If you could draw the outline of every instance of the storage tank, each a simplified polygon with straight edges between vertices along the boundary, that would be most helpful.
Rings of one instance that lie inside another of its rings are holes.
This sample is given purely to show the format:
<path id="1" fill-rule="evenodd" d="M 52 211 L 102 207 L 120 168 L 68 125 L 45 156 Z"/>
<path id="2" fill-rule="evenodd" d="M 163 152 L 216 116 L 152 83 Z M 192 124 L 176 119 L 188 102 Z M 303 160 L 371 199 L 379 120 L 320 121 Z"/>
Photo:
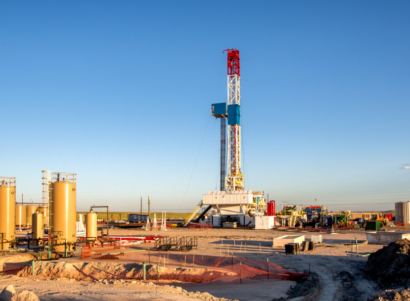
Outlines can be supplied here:
<path id="1" fill-rule="evenodd" d="M 26 227 L 27 223 L 26 222 L 26 206 L 20 204 L 15 206 L 15 214 L 16 226 L 19 227 Z"/>
<path id="2" fill-rule="evenodd" d="M 402 222 L 403 218 L 403 203 L 401 202 L 397 202 L 399 203 L 395 203 L 395 221 L 398 222 Z"/>
<path id="3" fill-rule="evenodd" d="M 395 214 L 395 218 L 396 222 L 399 222 L 405 224 L 410 224 L 410 202 L 399 202 L 394 204 Z"/>
<path id="4" fill-rule="evenodd" d="M 399 203 L 395 203 L 395 221 L 400 222 L 406 224 L 410 224 L 410 202 L 397 202 Z"/>
<path id="5" fill-rule="evenodd" d="M 33 240 L 32 244 L 36 246 L 36 245 L 40 245 L 39 244 L 37 239 L 39 239 L 43 238 L 43 214 L 39 212 L 39 209 L 38 211 L 32 214 L 32 236 Z"/>
<path id="6" fill-rule="evenodd" d="M 37 212 L 36 211 L 38 207 L 38 206 L 31 205 L 27 205 L 26 208 L 26 223 L 30 228 L 32 225 L 32 215 Z"/>
<path id="7" fill-rule="evenodd" d="M 97 214 L 91 209 L 89 213 L 86 214 L 86 236 L 88 240 L 96 240 L 97 238 Z"/>
<path id="8" fill-rule="evenodd" d="M 410 212 L 409 214 L 410 206 L 410 202 L 404 202 L 403 205 L 403 223 L 405 224 L 409 224 L 410 222 Z"/>
<path id="9" fill-rule="evenodd" d="M 76 243 L 76 174 L 70 173 L 52 173 L 52 182 L 51 186 L 52 196 L 50 204 L 51 220 L 51 233 L 56 240 L 53 241 L 53 250 L 56 252 L 65 252 L 65 246 L 61 245 L 57 246 L 56 244 L 70 243 Z M 70 244 L 67 245 L 67 250 L 71 250 L 73 244 L 69 247 Z"/>
<path id="10" fill-rule="evenodd" d="M 43 217 L 43 226 L 46 227 L 47 227 L 47 223 L 49 222 L 48 219 L 48 206 L 46 206 L 42 205 L 44 206 L 39 206 L 38 208 L 40 213 L 42 213 Z"/>
<path id="11" fill-rule="evenodd" d="M 16 190 L 16 181 L 14 177 L 0 177 L 0 233 L 3 233 L 3 239 L 0 243 L 0 248 L 5 250 L 10 248 L 10 243 L 5 241 L 10 241 L 15 239 L 15 208 L 16 202 L 15 198 Z"/>

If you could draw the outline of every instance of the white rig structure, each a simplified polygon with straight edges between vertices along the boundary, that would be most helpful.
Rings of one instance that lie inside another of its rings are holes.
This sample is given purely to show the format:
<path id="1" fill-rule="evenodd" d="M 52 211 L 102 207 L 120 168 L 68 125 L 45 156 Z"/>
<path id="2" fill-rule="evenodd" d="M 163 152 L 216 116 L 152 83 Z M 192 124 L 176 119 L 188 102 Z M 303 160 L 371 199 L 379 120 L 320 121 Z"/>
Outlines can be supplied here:
<path id="1" fill-rule="evenodd" d="M 228 117 L 228 175 L 225 180 L 225 189 L 228 191 L 239 191 L 244 190 L 244 176 L 241 171 L 241 136 L 240 113 L 240 64 L 239 51 L 231 48 L 228 52 L 228 73 L 227 77 L 228 85 L 228 100 L 227 98 Z"/>
<path id="2" fill-rule="evenodd" d="M 259 191 L 244 190 L 244 176 L 241 169 L 241 140 L 240 109 L 240 62 L 239 51 L 235 49 L 228 49 L 227 52 L 228 94 L 227 103 L 220 103 L 212 104 L 212 115 L 217 118 L 221 118 L 221 178 L 220 191 L 212 191 L 207 194 L 203 195 L 203 200 L 197 207 L 197 211 L 193 211 L 193 215 L 204 205 L 208 206 L 202 213 L 197 220 L 202 223 L 212 223 L 214 227 L 254 226 L 264 229 L 270 228 L 274 222 L 274 216 L 265 216 L 266 204 L 263 193 Z M 227 155 L 228 159 L 227 166 L 228 175 L 225 174 L 226 121 L 228 124 Z M 207 212 L 211 213 L 204 217 Z"/>

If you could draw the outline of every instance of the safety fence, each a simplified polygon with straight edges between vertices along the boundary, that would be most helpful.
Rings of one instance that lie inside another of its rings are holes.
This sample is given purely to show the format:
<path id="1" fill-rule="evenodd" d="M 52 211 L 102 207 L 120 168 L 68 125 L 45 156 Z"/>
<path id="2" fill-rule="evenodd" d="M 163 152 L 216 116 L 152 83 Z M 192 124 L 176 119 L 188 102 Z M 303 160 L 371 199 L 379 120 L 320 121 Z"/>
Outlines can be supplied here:
<path id="1" fill-rule="evenodd" d="M 55 262 L 35 262 L 18 273 L 19 276 L 38 276 L 58 278 L 68 278 L 82 280 L 121 279 L 128 280 L 155 281 L 167 283 L 174 281 L 202 283 L 216 281 L 245 283 L 263 280 L 294 280 L 309 275 L 305 273 L 297 273 L 291 272 L 269 261 L 257 261 L 234 255 L 230 256 L 217 256 L 181 253 L 177 254 L 144 251 L 140 252 L 120 254 L 110 254 L 118 259 L 111 260 L 102 260 L 104 255 L 91 255 L 86 262 L 73 263 Z"/>
<path id="2" fill-rule="evenodd" d="M 211 223 L 189 223 L 188 225 L 188 229 L 196 229 L 200 230 L 207 229 L 212 229 L 213 227 Z"/>
<path id="3" fill-rule="evenodd" d="M 135 242 L 123 240 L 123 241 L 112 242 L 108 243 L 100 243 L 93 246 L 89 245 L 87 246 L 83 246 L 81 249 L 81 259 L 84 260 L 91 256 L 92 255 L 100 255 L 104 253 L 115 252 L 122 252 L 128 250 L 129 250 L 135 247 Z M 141 241 L 136 241 L 139 242 Z"/>

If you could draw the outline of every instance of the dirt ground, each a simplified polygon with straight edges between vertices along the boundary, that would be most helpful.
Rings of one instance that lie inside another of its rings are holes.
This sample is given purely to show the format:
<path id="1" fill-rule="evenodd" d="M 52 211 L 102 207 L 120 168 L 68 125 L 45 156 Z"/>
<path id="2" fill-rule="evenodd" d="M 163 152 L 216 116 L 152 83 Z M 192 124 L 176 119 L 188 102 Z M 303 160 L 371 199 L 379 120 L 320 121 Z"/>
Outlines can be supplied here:
<path id="1" fill-rule="evenodd" d="M 163 288 L 163 286 L 148 286 L 144 284 L 126 284 L 118 282 L 104 285 L 89 281 L 50 280 L 22 278 L 18 279 L 0 277 L 0 283 L 4 286 L 16 283 L 17 288 L 32 290 L 43 300 L 110 300 L 116 298 L 127 300 L 206 300 L 202 294 L 193 295 L 197 292 L 208 293 L 217 298 L 222 298 L 248 301 L 257 300 L 365 300 L 378 290 L 374 282 L 364 277 L 363 272 L 367 257 L 357 257 L 356 252 L 356 246 L 343 244 L 354 242 L 356 238 L 360 242 L 366 241 L 365 232 L 359 230 L 342 232 L 335 234 L 304 231 L 264 230 L 238 229 L 219 229 L 199 230 L 178 228 L 173 230 L 163 231 L 117 230 L 110 229 L 110 234 L 156 234 L 166 236 L 194 236 L 198 238 L 198 250 L 192 250 L 189 254 L 225 256 L 232 253 L 253 260 L 268 260 L 292 272 L 301 273 L 306 272 L 311 274 L 310 280 L 303 283 L 297 283 L 293 281 L 262 280 L 246 284 L 213 282 L 207 283 L 168 283 L 180 288 Z M 272 241 L 276 236 L 295 235 L 305 235 L 306 240 L 310 240 L 312 235 L 321 234 L 327 247 L 317 247 L 315 251 L 308 252 L 296 255 L 286 255 L 283 248 L 272 248 Z M 375 252 L 384 246 L 378 245 L 367 245 L 359 244 L 359 253 Z M 142 244 L 142 248 L 153 249 L 153 244 Z M 66 259 L 69 262 L 81 261 L 78 257 Z M 180 287 L 187 292 L 181 295 Z M 295 292 L 289 296 L 287 292 Z"/>

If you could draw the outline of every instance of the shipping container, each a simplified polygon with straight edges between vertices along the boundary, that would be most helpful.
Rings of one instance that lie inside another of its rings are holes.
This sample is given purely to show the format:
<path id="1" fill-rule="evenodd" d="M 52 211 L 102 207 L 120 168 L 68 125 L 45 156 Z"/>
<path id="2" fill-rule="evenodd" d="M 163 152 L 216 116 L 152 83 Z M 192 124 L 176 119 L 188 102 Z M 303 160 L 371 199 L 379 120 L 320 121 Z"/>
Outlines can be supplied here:
<path id="1" fill-rule="evenodd" d="M 381 225 L 380 221 L 369 221 L 366 223 L 366 227 L 365 230 L 368 231 L 376 231 L 380 230 Z"/>

